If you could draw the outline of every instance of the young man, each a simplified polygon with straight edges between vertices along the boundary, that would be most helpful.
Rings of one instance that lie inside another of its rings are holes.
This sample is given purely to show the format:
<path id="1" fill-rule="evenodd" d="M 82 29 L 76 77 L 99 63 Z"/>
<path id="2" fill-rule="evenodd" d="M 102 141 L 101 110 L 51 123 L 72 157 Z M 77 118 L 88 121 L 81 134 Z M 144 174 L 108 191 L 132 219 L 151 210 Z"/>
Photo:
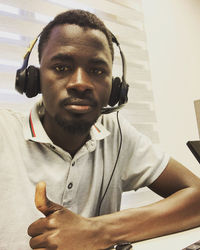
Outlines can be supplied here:
<path id="1" fill-rule="evenodd" d="M 148 139 L 139 133 L 120 116 L 118 125 L 116 114 L 102 115 L 102 108 L 108 106 L 112 85 L 112 71 L 113 51 L 111 34 L 100 20 L 92 14 L 84 11 L 73 10 L 61 14 L 45 27 L 40 36 L 39 46 L 40 76 L 34 84 L 39 86 L 42 96 L 42 102 L 36 104 L 28 118 L 12 111 L 2 110 L 0 115 L 1 139 L 1 149 L 0 153 L 1 167 L 0 184 L 1 188 L 0 231 L 0 249 L 57 249 L 61 250 L 70 249 L 82 249 L 86 250 L 105 249 L 124 242 L 133 242 L 183 230 L 200 225 L 200 180 L 180 164 L 155 148 Z M 147 186 L 165 199 L 148 206 L 119 211 L 122 191 L 135 190 L 143 186 Z M 44 217 L 40 219 L 42 211 Z M 48 197 L 46 197 L 46 184 Z"/>

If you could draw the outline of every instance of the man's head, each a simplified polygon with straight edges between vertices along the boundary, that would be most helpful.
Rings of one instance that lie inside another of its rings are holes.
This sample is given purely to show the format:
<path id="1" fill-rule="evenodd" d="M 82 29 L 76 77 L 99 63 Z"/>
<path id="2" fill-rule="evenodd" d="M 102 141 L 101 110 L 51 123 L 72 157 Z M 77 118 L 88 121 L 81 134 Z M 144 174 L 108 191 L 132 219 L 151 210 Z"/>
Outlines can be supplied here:
<path id="1" fill-rule="evenodd" d="M 39 48 L 40 68 L 40 82 L 45 110 L 45 114 L 44 121 L 47 127 L 54 131 L 58 125 L 70 132 L 83 134 L 88 132 L 90 128 L 95 122 L 101 113 L 101 109 L 108 104 L 112 85 L 112 63 L 113 57 L 112 42 L 110 34 L 101 21 L 97 17 L 90 13 L 78 10 L 72 10 L 64 13 L 58 16 L 44 28 L 40 38 Z"/>
<path id="2" fill-rule="evenodd" d="M 83 10 L 75 9 L 74 10 L 70 10 L 62 13 L 58 15 L 50 22 L 46 25 L 41 33 L 39 42 L 38 47 L 38 52 L 39 62 L 41 61 L 41 57 L 43 49 L 49 38 L 51 32 L 54 27 L 58 25 L 65 24 L 75 24 L 81 27 L 86 28 L 96 29 L 102 31 L 105 35 L 108 41 L 108 42 L 112 57 L 112 61 L 114 57 L 114 52 L 112 40 L 112 36 L 110 32 L 106 27 L 104 23 L 95 15 L 89 12 Z"/>

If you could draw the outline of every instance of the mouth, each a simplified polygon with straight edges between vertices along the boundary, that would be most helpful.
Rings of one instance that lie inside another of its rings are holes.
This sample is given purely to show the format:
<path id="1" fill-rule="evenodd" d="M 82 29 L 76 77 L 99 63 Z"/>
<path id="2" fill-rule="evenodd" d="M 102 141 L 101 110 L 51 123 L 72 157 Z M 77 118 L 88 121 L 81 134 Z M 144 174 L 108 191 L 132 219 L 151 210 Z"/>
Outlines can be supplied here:
<path id="1" fill-rule="evenodd" d="M 97 104 L 93 101 L 80 99 L 74 98 L 69 98 L 71 99 L 66 99 L 65 103 L 64 101 L 64 106 L 65 110 L 70 111 L 68 112 L 79 114 L 83 114 L 88 113 L 92 111 L 96 105 Z"/>
<path id="2" fill-rule="evenodd" d="M 63 106 L 65 107 L 65 111 L 66 110 L 73 113 L 82 114 L 90 112 L 93 108 L 92 106 L 86 105 L 76 105 L 72 104 L 74 105 L 67 105 Z"/>

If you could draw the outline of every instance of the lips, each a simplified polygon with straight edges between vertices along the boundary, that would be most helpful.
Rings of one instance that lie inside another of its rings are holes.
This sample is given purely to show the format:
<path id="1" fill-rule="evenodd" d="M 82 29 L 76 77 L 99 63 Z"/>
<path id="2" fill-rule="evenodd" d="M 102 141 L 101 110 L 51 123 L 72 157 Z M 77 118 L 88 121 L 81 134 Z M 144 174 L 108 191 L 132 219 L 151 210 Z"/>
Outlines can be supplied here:
<path id="1" fill-rule="evenodd" d="M 63 105 L 65 109 L 66 110 L 72 113 L 81 114 L 87 113 L 92 111 L 93 108 L 97 105 L 95 101 L 93 100 L 86 99 L 72 98 L 68 98 L 63 101 Z"/>

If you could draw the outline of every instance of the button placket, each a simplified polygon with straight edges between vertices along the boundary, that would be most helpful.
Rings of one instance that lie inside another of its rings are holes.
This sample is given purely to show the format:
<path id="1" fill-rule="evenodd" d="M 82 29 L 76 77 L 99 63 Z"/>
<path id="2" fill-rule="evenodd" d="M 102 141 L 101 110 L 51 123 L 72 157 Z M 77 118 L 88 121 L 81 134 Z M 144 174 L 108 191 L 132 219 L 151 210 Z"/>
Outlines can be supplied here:
<path id="1" fill-rule="evenodd" d="M 76 162 L 74 159 L 71 161 L 69 174 L 67 180 L 65 191 L 63 197 L 63 205 L 70 206 L 72 205 L 75 200 L 74 197 L 76 193 L 77 185 L 78 181 L 79 182 L 78 178 L 79 176 L 77 172 L 78 171 L 76 166 Z"/>
<path id="2" fill-rule="evenodd" d="M 73 182 L 71 182 L 67 185 L 68 189 L 72 189 L 73 187 Z M 72 161 L 71 166 L 74 167 L 75 165 L 75 161 Z"/>

